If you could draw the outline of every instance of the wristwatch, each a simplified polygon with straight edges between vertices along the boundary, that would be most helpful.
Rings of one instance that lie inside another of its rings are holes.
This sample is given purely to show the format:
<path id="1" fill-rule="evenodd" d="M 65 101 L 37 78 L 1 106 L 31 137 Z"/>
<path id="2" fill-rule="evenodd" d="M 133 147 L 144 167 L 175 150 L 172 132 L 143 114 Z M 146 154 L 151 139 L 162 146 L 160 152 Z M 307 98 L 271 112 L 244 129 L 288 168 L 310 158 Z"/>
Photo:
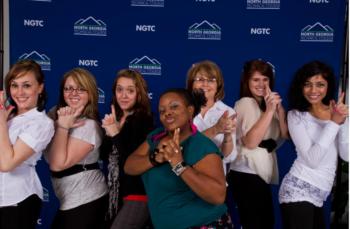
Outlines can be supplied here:
<path id="1" fill-rule="evenodd" d="M 180 162 L 173 167 L 172 166 L 172 171 L 178 176 L 179 176 L 188 168 L 187 164 L 183 161 L 181 162 Z"/>

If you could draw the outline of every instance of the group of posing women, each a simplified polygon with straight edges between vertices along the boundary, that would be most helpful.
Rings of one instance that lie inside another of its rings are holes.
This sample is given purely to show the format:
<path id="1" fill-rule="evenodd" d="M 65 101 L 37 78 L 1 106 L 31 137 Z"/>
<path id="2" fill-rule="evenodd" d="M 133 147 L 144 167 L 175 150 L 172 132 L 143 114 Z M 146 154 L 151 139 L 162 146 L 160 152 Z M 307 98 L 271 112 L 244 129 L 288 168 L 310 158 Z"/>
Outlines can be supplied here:
<path id="1" fill-rule="evenodd" d="M 0 228 L 35 228 L 37 219 L 40 213 L 43 190 L 34 166 L 43 153 L 49 165 L 53 188 L 61 204 L 50 227 L 60 229 L 133 228 L 182 229 L 212 228 L 227 229 L 233 228 L 225 202 L 227 186 L 231 186 L 233 199 L 237 205 L 240 221 L 244 229 L 274 228 L 274 214 L 270 184 L 277 184 L 279 180 L 276 151 L 284 139 L 291 138 L 295 146 L 297 157 L 290 170 L 283 180 L 280 188 L 279 197 L 284 228 L 326 228 L 322 210 L 323 203 L 330 193 L 335 175 L 338 155 L 348 162 L 348 106 L 343 104 L 344 92 L 335 102 L 335 77 L 330 67 L 320 61 L 313 61 L 302 66 L 296 73 L 291 85 L 288 99 L 290 111 L 286 114 L 280 95 L 273 91 L 274 71 L 270 64 L 261 60 L 248 61 L 244 64 L 240 85 L 240 98 L 232 108 L 223 103 L 224 93 L 224 82 L 220 68 L 212 61 L 204 61 L 194 64 L 188 72 L 186 89 L 176 88 L 166 90 L 160 95 L 158 109 L 161 127 L 155 129 L 145 80 L 137 71 L 125 69 L 118 72 L 112 88 L 111 112 L 100 121 L 97 107 L 98 95 L 95 77 L 89 72 L 81 68 L 75 68 L 67 72 L 62 78 L 58 104 L 48 112 L 48 117 L 44 111 L 46 97 L 43 74 L 39 65 L 32 60 L 22 60 L 12 66 L 5 79 L 6 96 L 1 92 L 0 99 Z M 101 157 L 108 163 L 108 174 L 103 173 L 98 162 Z"/>

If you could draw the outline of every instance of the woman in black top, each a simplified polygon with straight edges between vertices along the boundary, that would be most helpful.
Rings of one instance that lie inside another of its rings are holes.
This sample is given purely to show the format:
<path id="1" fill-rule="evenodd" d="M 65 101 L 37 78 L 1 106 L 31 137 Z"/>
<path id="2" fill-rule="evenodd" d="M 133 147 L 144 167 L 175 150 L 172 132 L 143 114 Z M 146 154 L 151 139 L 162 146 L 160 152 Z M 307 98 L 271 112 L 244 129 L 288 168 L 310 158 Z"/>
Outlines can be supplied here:
<path id="1" fill-rule="evenodd" d="M 110 204 L 109 213 L 110 217 L 113 221 L 111 225 L 112 229 L 121 228 L 125 229 L 130 228 L 144 228 L 148 221 L 149 215 L 147 204 L 147 198 L 142 181 L 140 176 L 130 176 L 124 173 L 124 165 L 127 158 L 145 139 L 147 135 L 153 128 L 153 120 L 148 96 L 146 83 L 140 73 L 132 70 L 125 69 L 118 72 L 112 89 L 113 95 L 111 108 L 112 114 L 106 114 L 102 122 L 102 126 L 105 130 L 107 134 L 105 147 L 109 145 L 108 185 L 110 192 Z"/>

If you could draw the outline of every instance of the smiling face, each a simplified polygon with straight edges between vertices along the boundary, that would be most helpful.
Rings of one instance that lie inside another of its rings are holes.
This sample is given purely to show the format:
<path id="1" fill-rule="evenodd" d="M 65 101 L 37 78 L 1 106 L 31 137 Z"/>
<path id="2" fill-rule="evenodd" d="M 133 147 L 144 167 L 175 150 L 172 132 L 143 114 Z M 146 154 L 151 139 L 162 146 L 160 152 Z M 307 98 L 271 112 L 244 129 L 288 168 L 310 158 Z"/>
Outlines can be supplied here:
<path id="1" fill-rule="evenodd" d="M 176 128 L 180 128 L 182 130 L 189 129 L 190 121 L 192 117 L 193 113 L 193 107 L 187 106 L 183 98 L 178 94 L 173 92 L 169 92 L 161 96 L 159 103 L 159 110 L 160 120 L 166 130 L 170 131 L 174 131 Z"/>
<path id="2" fill-rule="evenodd" d="M 217 92 L 217 82 L 215 77 L 210 77 L 207 73 L 203 71 L 199 71 L 196 75 L 193 82 L 193 90 L 200 89 L 204 90 L 205 96 L 209 102 L 215 102 L 215 96 Z"/>
<path id="3" fill-rule="evenodd" d="M 118 104 L 123 112 L 132 111 L 137 99 L 137 91 L 134 80 L 124 77 L 120 77 L 117 82 L 117 83 L 115 91 L 116 100 Z"/>
<path id="4" fill-rule="evenodd" d="M 323 99 L 324 99 L 327 94 L 328 86 L 328 82 L 324 79 L 322 75 L 318 74 L 320 75 L 317 75 L 313 76 L 306 80 L 303 86 L 303 95 L 306 100 L 312 105 L 316 105 L 321 104 Z"/>
<path id="5" fill-rule="evenodd" d="M 248 83 L 249 89 L 251 93 L 255 99 L 260 100 L 265 96 L 265 92 L 266 90 L 269 86 L 269 78 L 266 76 L 265 76 L 258 72 L 254 72 L 250 78 Z"/>
<path id="6" fill-rule="evenodd" d="M 67 105 L 72 108 L 76 109 L 82 106 L 85 107 L 89 101 L 88 92 L 74 81 L 72 77 L 68 77 L 65 82 L 64 85 L 63 91 L 64 99 Z"/>
<path id="7" fill-rule="evenodd" d="M 17 107 L 17 114 L 21 114 L 27 111 L 32 109 L 37 106 L 39 95 L 42 93 L 43 89 L 43 84 L 39 84 L 34 75 L 34 73 L 29 71 L 29 72 L 24 73 L 19 75 L 10 82 L 10 93 L 13 100 L 16 103 Z"/>

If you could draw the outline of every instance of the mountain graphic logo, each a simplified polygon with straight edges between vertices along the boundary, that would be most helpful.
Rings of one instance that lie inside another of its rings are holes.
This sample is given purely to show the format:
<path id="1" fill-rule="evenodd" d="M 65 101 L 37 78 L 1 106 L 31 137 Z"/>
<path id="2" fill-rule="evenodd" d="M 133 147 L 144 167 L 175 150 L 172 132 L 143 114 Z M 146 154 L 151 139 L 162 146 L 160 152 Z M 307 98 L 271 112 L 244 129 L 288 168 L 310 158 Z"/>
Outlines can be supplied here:
<path id="1" fill-rule="evenodd" d="M 328 25 L 323 25 L 322 23 L 318 22 L 317 22 L 312 25 L 308 25 L 304 27 L 301 31 L 300 41 L 303 42 L 333 42 L 334 32 L 333 28 Z"/>
<path id="2" fill-rule="evenodd" d="M 131 6 L 138 7 L 164 7 L 164 0 L 131 0 Z"/>
<path id="3" fill-rule="evenodd" d="M 105 102 L 105 92 L 100 88 L 98 88 L 98 103 L 100 104 L 104 104 Z"/>
<path id="4" fill-rule="evenodd" d="M 260 10 L 279 10 L 280 8 L 280 0 L 247 0 L 247 4 L 246 9 L 251 10 L 257 9 Z"/>
<path id="5" fill-rule="evenodd" d="M 45 202 L 49 202 L 50 201 L 49 194 L 48 188 L 47 190 L 44 186 L 43 188 L 43 201 Z"/>
<path id="6" fill-rule="evenodd" d="M 85 19 L 81 19 L 77 20 L 74 24 L 74 35 L 97 36 L 107 36 L 107 27 L 106 23 L 101 20 L 98 20 L 91 16 L 90 16 Z"/>
<path id="7" fill-rule="evenodd" d="M 43 71 L 50 71 L 51 69 L 51 64 L 50 59 L 47 55 L 43 54 L 39 54 L 37 51 L 33 51 L 29 53 L 30 54 L 26 53 L 22 54 L 18 59 L 19 60 L 28 59 L 33 60 L 38 63 L 41 67 Z"/>
<path id="8" fill-rule="evenodd" d="M 129 68 L 140 72 L 143 75 L 161 75 L 161 64 L 158 60 L 153 58 L 149 58 L 148 56 L 142 56 L 144 57 L 134 59 L 130 62 L 129 63 Z"/>
<path id="9" fill-rule="evenodd" d="M 215 23 L 210 23 L 206 20 L 203 20 L 203 21 L 199 23 L 195 23 L 190 26 L 188 30 L 188 39 L 192 39 L 209 40 L 221 40 L 221 28 Z"/>

